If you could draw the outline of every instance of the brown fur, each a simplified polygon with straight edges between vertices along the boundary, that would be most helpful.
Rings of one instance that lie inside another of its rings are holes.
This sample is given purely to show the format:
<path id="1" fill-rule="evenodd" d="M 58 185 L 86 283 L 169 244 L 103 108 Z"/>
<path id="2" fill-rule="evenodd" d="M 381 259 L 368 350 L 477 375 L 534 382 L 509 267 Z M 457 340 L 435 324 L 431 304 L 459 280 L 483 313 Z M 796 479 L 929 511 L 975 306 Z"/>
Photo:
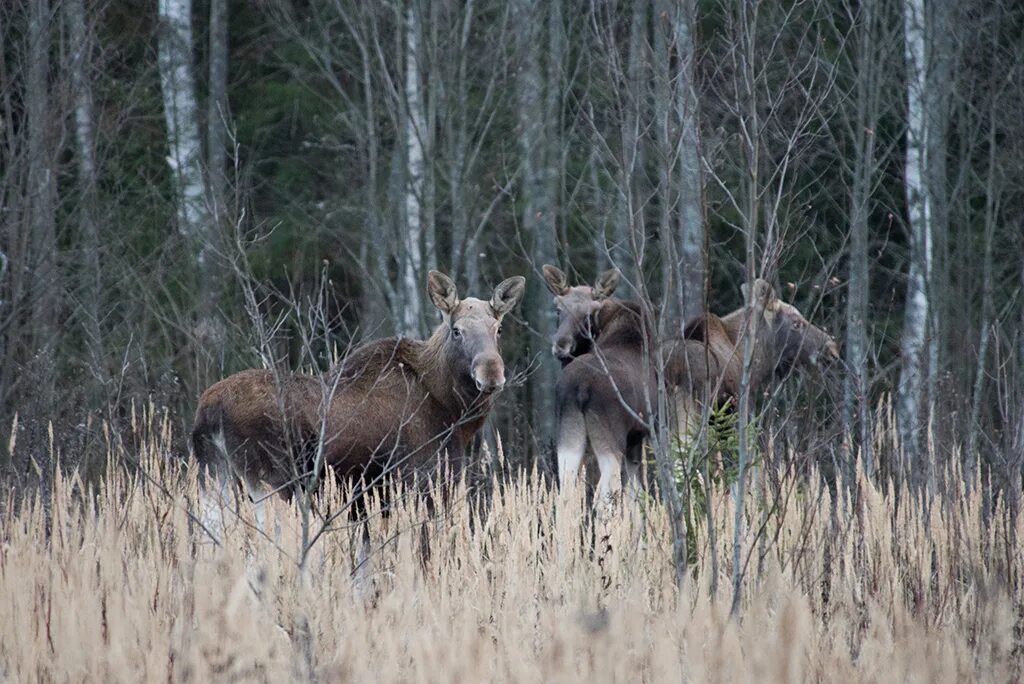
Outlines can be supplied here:
<path id="1" fill-rule="evenodd" d="M 198 403 L 192 436 L 194 451 L 200 465 L 215 471 L 218 476 L 235 476 L 250 483 L 263 482 L 273 490 L 281 490 L 287 495 L 291 490 L 290 485 L 298 480 L 311 465 L 310 440 L 317 434 L 319 422 L 317 418 L 321 394 L 320 381 L 310 376 L 287 374 L 277 379 L 270 370 L 246 370 L 215 383 L 203 393 Z M 221 459 L 221 449 L 232 455 L 229 463 Z M 215 443 L 218 438 L 223 438 L 222 446 Z"/>
<path id="2" fill-rule="evenodd" d="M 299 375 L 286 376 L 278 387 L 269 371 L 244 371 L 219 382 L 201 396 L 192 437 L 199 462 L 225 475 L 227 469 L 250 484 L 259 482 L 288 493 L 308 471 L 322 431 L 324 464 L 342 478 L 361 478 L 371 484 L 384 474 L 436 465 L 438 454 L 447 453 L 455 463 L 491 409 L 495 392 L 505 384 L 504 367 L 498 345 L 501 318 L 520 300 L 525 285 L 522 277 L 510 278 L 497 287 L 490 302 L 470 298 L 460 301 L 449 278 L 433 271 L 428 282 L 432 299 L 445 318 L 427 341 L 393 338 L 374 341 L 357 348 L 337 367 L 329 371 L 325 383 Z M 212 448 L 221 434 L 224 439 L 224 454 Z"/>
<path id="3" fill-rule="evenodd" d="M 595 350 L 570 358 L 556 387 L 559 412 L 558 447 L 560 485 L 573 481 L 588 442 L 601 468 L 600 494 L 611 494 L 620 465 L 624 462 L 634 485 L 646 431 L 648 401 L 653 404 L 657 396 L 647 391 L 656 383 L 651 356 L 654 350 L 650 324 L 640 315 L 639 305 L 613 300 L 587 302 L 585 287 L 569 288 L 562 273 L 553 267 L 545 266 L 545 276 L 559 309 L 561 326 L 553 350 L 557 357 L 582 346 L 578 340 L 566 342 L 567 335 L 586 337 Z M 753 335 L 749 386 L 756 391 L 775 374 L 785 373 L 797 363 L 814 363 L 823 351 L 839 357 L 835 342 L 823 331 L 810 325 L 793 306 L 778 301 L 770 284 L 758 278 L 750 299 L 751 313 L 746 306 L 722 318 L 709 313 L 689 323 L 682 338 L 667 343 L 665 377 L 681 432 L 693 428 L 700 402 L 711 399 L 715 404 L 737 396 L 742 384 L 745 336 Z"/>

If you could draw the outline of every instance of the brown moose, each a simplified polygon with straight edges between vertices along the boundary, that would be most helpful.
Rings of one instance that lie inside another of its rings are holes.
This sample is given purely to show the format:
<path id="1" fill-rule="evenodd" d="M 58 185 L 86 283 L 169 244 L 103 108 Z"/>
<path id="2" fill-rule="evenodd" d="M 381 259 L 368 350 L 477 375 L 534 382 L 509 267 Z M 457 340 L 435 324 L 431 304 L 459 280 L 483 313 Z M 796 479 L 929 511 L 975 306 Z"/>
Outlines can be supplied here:
<path id="1" fill-rule="evenodd" d="M 559 313 L 559 326 L 554 338 L 553 352 L 565 363 L 557 388 L 559 419 L 557 446 L 560 487 L 574 483 L 588 442 L 602 471 L 597 493 L 605 499 L 612 493 L 623 462 L 632 493 L 636 492 L 643 440 L 647 434 L 648 406 L 655 405 L 653 361 L 655 349 L 650 326 L 641 315 L 640 305 L 611 298 L 619 277 L 611 271 L 602 275 L 596 287 L 569 287 L 565 275 L 553 266 L 544 266 L 544 277 Z M 688 324 L 683 338 L 670 341 L 663 350 L 666 356 L 665 376 L 680 430 L 692 429 L 699 414 L 699 402 L 706 397 L 719 402 L 738 393 L 743 371 L 744 329 L 753 335 L 749 388 L 756 390 L 775 375 L 781 377 L 796 365 L 816 363 L 823 352 L 838 357 L 838 348 L 830 335 L 810 324 L 794 306 L 779 301 L 769 283 L 758 278 L 750 298 L 744 285 L 744 298 L 754 308 L 749 316 L 746 306 L 722 318 L 709 313 Z M 584 352 L 572 359 L 573 350 Z"/>
<path id="2" fill-rule="evenodd" d="M 455 465 L 490 411 L 496 393 L 505 383 L 505 369 L 499 347 L 501 320 L 521 300 L 526 280 L 514 276 L 497 285 L 489 302 L 473 298 L 460 299 L 454 283 L 443 273 L 430 271 L 427 282 L 429 295 L 444 319 L 427 340 L 389 338 L 369 342 L 352 351 L 344 361 L 328 373 L 326 382 L 293 374 L 276 383 L 271 371 L 251 370 L 233 375 L 211 386 L 199 400 L 192 437 L 198 463 L 224 482 L 237 477 L 256 502 L 276 490 L 287 498 L 311 471 L 318 449 L 322 449 L 320 461 L 338 477 L 373 484 L 386 475 L 437 465 L 439 454 L 448 454 Z"/>

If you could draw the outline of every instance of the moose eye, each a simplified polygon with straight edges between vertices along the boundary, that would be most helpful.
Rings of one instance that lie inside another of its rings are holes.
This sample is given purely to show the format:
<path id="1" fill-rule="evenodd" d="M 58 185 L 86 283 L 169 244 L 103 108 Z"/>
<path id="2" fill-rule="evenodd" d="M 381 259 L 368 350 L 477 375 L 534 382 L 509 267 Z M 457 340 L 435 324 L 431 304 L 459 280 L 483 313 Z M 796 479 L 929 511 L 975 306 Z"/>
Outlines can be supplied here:
<path id="1" fill-rule="evenodd" d="M 496 337 L 500 337 L 501 335 L 502 329 L 500 325 L 499 325 L 496 330 Z"/>
<path id="2" fill-rule="evenodd" d="M 453 326 L 452 329 L 452 336 L 455 338 L 461 338 L 462 336 L 462 331 L 460 328 Z"/>

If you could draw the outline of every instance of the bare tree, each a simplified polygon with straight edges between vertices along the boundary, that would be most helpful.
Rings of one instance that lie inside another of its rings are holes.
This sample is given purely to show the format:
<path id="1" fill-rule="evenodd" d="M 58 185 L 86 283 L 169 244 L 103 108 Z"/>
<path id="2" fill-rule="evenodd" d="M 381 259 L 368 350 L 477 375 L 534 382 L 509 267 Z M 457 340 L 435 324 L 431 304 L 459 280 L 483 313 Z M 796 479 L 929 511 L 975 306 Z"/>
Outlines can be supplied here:
<path id="1" fill-rule="evenodd" d="M 673 43 L 676 53 L 675 86 L 675 120 L 679 130 L 678 269 L 680 281 L 680 307 L 683 323 L 705 310 L 706 246 L 703 197 L 703 177 L 700 160 L 699 111 L 695 77 L 695 59 L 694 30 L 696 15 L 693 0 L 684 0 L 674 4 L 674 11 L 666 10 L 666 18 L 671 18 Z"/>
<path id="2" fill-rule="evenodd" d="M 223 226 L 225 220 L 227 179 L 226 175 L 227 127 L 230 112 L 227 93 L 228 85 L 228 35 L 229 17 L 227 0 L 210 0 L 209 21 L 209 80 L 207 106 L 207 168 L 213 217 L 216 225 Z"/>
<path id="3" fill-rule="evenodd" d="M 521 147 L 522 173 L 521 191 L 522 197 L 521 232 L 530 243 L 530 255 L 533 265 L 557 262 L 555 234 L 556 206 L 556 177 L 555 104 L 551 99 L 559 83 L 551 81 L 559 69 L 560 53 L 557 32 L 561 30 L 560 2 L 544 3 L 533 0 L 515 0 L 512 19 L 518 33 L 517 54 L 520 64 L 517 82 L 517 125 Z M 543 352 L 538 358 L 539 366 L 533 380 L 532 404 L 536 422 L 534 429 L 540 435 L 552 434 L 553 429 L 553 399 L 550 388 L 554 386 L 555 365 L 546 348 L 553 329 L 553 309 L 545 303 L 544 287 L 533 277 L 528 284 L 527 312 Z M 549 29 L 548 51 L 543 50 L 545 13 L 550 24 Z M 541 57 L 546 51 L 549 62 L 546 75 Z"/>
<path id="4" fill-rule="evenodd" d="M 891 80 L 885 78 L 889 51 L 898 38 L 886 23 L 888 4 L 883 0 L 868 0 L 857 5 L 850 3 L 844 5 L 844 14 L 854 20 L 846 41 L 852 53 L 846 66 L 853 80 L 843 131 L 852 148 L 851 158 L 840 156 L 849 179 L 849 229 L 850 233 L 847 292 L 845 361 L 843 417 L 846 434 L 859 448 L 865 472 L 870 476 L 875 469 L 871 431 L 871 409 L 868 380 L 869 340 L 868 335 L 870 279 L 869 266 L 869 248 L 871 203 L 884 155 L 878 155 L 879 119 L 882 113 L 883 97 Z M 841 32 L 837 39 L 844 39 Z M 855 447 L 851 444 L 851 456 Z"/>
<path id="5" fill-rule="evenodd" d="M 84 329 L 91 370 L 102 384 L 107 378 L 104 343 L 100 322 L 104 311 L 100 257 L 101 240 L 99 231 L 100 201 L 98 194 L 98 170 L 96 157 L 95 116 L 91 75 L 91 54 L 94 46 L 93 31 L 85 12 L 83 0 L 64 0 L 63 6 L 70 42 L 70 71 L 74 102 L 74 124 L 80 199 L 78 224 L 82 275 L 80 308 L 84 319 Z"/>

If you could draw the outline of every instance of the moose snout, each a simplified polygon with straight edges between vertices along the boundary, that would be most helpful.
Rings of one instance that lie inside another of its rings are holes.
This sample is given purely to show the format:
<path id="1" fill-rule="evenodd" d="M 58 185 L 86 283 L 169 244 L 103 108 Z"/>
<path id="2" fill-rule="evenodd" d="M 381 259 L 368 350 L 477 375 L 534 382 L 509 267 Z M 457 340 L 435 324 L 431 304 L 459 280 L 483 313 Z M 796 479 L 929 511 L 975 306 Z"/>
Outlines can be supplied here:
<path id="1" fill-rule="evenodd" d="M 812 355 L 811 362 L 815 365 L 820 365 L 824 362 L 826 364 L 830 362 L 841 358 L 839 348 L 837 342 L 830 337 L 824 345 L 824 353 L 818 352 Z"/>
<path id="2" fill-rule="evenodd" d="M 574 345 L 572 338 L 559 338 L 554 341 L 552 347 L 552 352 L 555 357 L 562 360 L 571 359 Z"/>
<path id="3" fill-rule="evenodd" d="M 504 365 L 500 357 L 492 355 L 480 355 L 473 360 L 472 375 L 478 391 L 485 393 L 492 393 L 503 388 L 505 381 Z"/>

